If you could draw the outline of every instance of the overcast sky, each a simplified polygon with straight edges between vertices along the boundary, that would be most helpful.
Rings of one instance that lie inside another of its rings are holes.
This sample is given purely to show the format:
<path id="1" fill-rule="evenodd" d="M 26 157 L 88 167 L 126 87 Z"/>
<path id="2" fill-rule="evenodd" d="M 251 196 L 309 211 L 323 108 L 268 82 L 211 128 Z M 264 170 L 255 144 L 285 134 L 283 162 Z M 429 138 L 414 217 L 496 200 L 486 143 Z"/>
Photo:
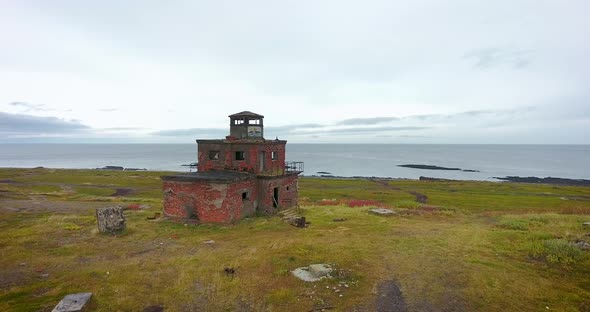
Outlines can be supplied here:
<path id="1" fill-rule="evenodd" d="M 137 142 L 194 143 L 195 138 L 221 138 L 229 133 L 229 114 L 247 110 L 265 115 L 265 137 L 304 143 L 554 143 L 590 144 L 590 0 L 511 0 L 477 1 L 472 0 L 354 1 L 333 0 L 261 1 L 92 1 L 0 0 L 0 142 Z"/>

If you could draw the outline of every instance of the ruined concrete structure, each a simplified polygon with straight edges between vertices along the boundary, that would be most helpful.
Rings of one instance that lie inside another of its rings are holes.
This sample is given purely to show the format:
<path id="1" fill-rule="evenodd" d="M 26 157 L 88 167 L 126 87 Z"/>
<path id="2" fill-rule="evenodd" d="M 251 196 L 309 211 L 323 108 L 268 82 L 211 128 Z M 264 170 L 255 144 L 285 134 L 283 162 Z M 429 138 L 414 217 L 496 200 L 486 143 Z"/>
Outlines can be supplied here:
<path id="1" fill-rule="evenodd" d="M 230 115 L 230 135 L 224 139 L 214 140 L 197 140 L 198 148 L 198 171 L 193 173 L 163 176 L 164 204 L 164 215 L 171 218 L 190 219 L 205 223 L 230 223 L 258 213 L 271 214 L 280 209 L 296 206 L 298 193 L 298 176 L 303 170 L 303 162 L 285 162 L 285 147 L 287 142 L 283 140 L 266 140 L 263 136 L 263 116 L 247 111 Z"/>

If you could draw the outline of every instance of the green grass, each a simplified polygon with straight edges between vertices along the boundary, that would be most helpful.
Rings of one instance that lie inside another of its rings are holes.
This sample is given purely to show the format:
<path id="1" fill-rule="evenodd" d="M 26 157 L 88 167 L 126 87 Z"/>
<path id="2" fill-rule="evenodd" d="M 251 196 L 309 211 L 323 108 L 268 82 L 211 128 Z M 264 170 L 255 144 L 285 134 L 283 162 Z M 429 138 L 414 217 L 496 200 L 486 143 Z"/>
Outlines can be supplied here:
<path id="1" fill-rule="evenodd" d="M 38 169 L 0 169 L 0 179 L 9 179 L 23 183 L 0 185 L 0 224 L 0 311 L 30 311 L 49 310 L 67 293 L 93 291 L 92 309 L 96 311 L 140 311 L 147 306 L 161 304 L 169 311 L 207 310 L 212 311 L 307 311 L 318 307 L 333 306 L 335 311 L 373 310 L 376 285 L 387 279 L 397 279 L 410 311 L 436 307 L 442 310 L 462 309 L 468 311 L 536 311 L 540 310 L 579 311 L 590 304 L 590 253 L 578 249 L 570 243 L 578 239 L 588 239 L 581 223 L 588 220 L 590 188 L 482 182 L 450 182 L 342 180 L 303 178 L 299 180 L 301 211 L 311 223 L 307 229 L 297 229 L 274 217 L 260 217 L 245 219 L 234 225 L 185 225 L 168 221 L 150 221 L 145 218 L 161 210 L 161 173 Z M 125 211 L 128 227 L 124 234 L 115 236 L 97 234 L 93 209 L 84 206 L 103 202 L 107 205 L 136 203 L 150 205 L 149 210 Z M 439 207 L 427 213 L 409 214 L 386 218 L 367 214 L 368 207 L 322 206 L 322 199 L 347 200 L 375 200 L 395 209 L 422 211 L 427 207 Z M 22 213 L 2 210 L 11 201 L 30 198 L 56 203 L 72 202 L 77 209 Z M 339 269 L 334 278 L 314 283 L 304 283 L 294 278 L 289 271 L 313 263 L 330 263 Z M 135 193 L 123 197 L 111 197 L 116 188 L 133 188 Z M 428 195 L 428 204 L 418 204 L 410 191 Z M 222 269 L 227 266 L 236 268 L 236 276 L 227 276 Z M 350 286 L 335 293 L 341 282 Z M 346 218 L 345 222 L 333 222 L 334 218 Z M 215 240 L 213 245 L 203 244 L 207 240 Z"/>
<path id="2" fill-rule="evenodd" d="M 586 256 L 584 252 L 570 241 L 563 239 L 549 239 L 547 240 L 531 240 L 529 247 L 529 256 L 535 259 L 543 260 L 550 264 L 560 264 L 566 269 L 578 262 L 582 261 Z"/>

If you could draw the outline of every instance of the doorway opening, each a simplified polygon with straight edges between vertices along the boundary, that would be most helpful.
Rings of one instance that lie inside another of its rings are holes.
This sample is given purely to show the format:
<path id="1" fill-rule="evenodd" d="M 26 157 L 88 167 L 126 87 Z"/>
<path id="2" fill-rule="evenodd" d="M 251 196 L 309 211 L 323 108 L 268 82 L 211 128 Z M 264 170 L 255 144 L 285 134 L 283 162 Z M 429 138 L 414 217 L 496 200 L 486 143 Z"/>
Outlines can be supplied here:
<path id="1" fill-rule="evenodd" d="M 275 208 L 279 208 L 279 188 L 277 187 L 276 186 L 273 190 L 273 207 Z"/>

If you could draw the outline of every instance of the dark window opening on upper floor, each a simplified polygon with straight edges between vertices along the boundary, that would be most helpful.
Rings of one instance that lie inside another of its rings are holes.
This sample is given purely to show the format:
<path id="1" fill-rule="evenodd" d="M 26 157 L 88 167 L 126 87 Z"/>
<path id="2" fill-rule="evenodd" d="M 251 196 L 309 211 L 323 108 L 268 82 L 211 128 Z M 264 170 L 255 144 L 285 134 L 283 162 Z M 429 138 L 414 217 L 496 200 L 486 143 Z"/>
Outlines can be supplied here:
<path id="1" fill-rule="evenodd" d="M 244 120 L 238 119 L 236 120 L 234 120 L 234 124 L 237 125 L 244 124 Z"/>
<path id="2" fill-rule="evenodd" d="M 249 192 L 243 192 L 242 195 L 242 200 L 245 201 L 249 200 L 250 199 L 250 195 Z"/>
<path id="3" fill-rule="evenodd" d="M 238 160 L 245 160 L 245 152 L 243 151 L 236 151 L 235 154 L 235 159 Z"/>
<path id="4" fill-rule="evenodd" d="M 220 152 L 218 151 L 210 151 L 209 154 L 209 159 L 212 160 L 219 160 L 219 156 Z"/>
<path id="5" fill-rule="evenodd" d="M 272 151 L 271 154 L 271 159 L 274 160 L 278 160 L 278 152 L 274 151 Z"/>

